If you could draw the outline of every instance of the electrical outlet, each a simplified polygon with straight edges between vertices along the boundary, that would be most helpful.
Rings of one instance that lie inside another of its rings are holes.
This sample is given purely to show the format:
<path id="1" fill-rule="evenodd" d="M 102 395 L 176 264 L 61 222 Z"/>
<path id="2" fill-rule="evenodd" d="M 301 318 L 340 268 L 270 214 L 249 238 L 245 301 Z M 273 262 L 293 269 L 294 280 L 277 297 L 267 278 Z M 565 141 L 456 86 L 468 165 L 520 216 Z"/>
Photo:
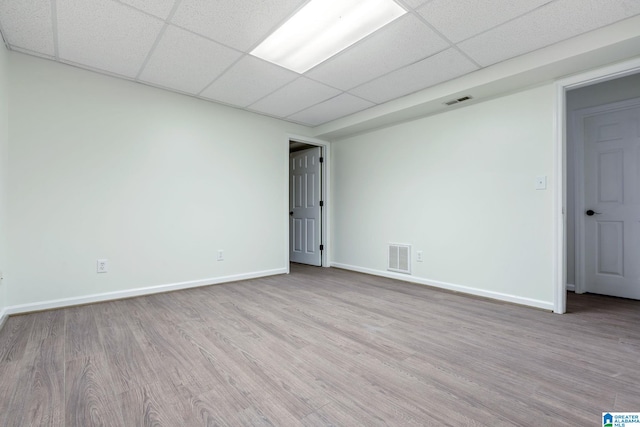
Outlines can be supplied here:
<path id="1" fill-rule="evenodd" d="M 108 259 L 98 259 L 97 262 L 97 273 L 107 273 L 108 271 Z"/>
<path id="2" fill-rule="evenodd" d="M 217 261 L 223 261 L 224 259 L 224 251 L 222 250 L 218 250 L 217 257 Z"/>
<path id="3" fill-rule="evenodd" d="M 416 251 L 417 261 L 418 262 L 423 262 L 423 251 Z"/>

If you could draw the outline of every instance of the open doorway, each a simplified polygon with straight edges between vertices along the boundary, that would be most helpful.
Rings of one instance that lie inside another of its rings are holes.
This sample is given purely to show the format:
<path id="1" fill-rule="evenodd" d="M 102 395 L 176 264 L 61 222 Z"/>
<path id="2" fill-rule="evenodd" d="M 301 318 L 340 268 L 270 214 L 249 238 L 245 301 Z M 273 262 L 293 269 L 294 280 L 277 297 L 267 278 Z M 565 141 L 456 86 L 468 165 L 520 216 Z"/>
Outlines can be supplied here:
<path id="1" fill-rule="evenodd" d="M 293 263 L 316 266 L 328 266 L 328 248 L 327 175 L 327 156 L 328 146 L 318 142 L 313 142 L 291 138 L 289 144 L 289 237 L 289 261 Z"/>
<path id="2" fill-rule="evenodd" d="M 627 298 L 640 299 L 640 264 L 634 261 L 640 257 L 640 142 L 640 73 L 634 73 L 566 90 L 566 230 L 566 289 L 578 293 L 586 292 Z"/>

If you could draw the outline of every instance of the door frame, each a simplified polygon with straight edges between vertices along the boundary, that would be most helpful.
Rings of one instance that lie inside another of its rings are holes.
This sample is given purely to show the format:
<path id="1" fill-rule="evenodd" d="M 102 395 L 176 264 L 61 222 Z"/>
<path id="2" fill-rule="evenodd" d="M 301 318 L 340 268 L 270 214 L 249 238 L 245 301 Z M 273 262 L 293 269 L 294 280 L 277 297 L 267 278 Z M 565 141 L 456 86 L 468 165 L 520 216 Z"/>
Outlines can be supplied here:
<path id="1" fill-rule="evenodd" d="M 585 166 L 584 161 L 584 131 L 583 122 L 585 118 L 596 115 L 608 112 L 613 112 L 638 107 L 640 107 L 640 98 L 614 102 L 586 108 L 574 111 L 571 118 L 570 126 L 573 130 L 573 141 L 566 141 L 573 145 L 574 165 L 575 165 L 574 176 L 574 187 L 575 207 L 574 211 L 575 237 L 574 241 L 575 249 L 575 293 L 586 293 L 585 285 L 586 271 L 586 253 L 584 243 L 586 222 L 582 213 L 586 207 L 584 199 Z M 570 161 L 573 159 L 566 159 Z"/>
<path id="2" fill-rule="evenodd" d="M 322 267 L 330 267 L 330 255 L 331 251 L 330 230 L 330 220 L 332 209 L 332 204 L 330 199 L 331 193 L 329 184 L 330 182 L 330 142 L 322 140 L 304 136 L 289 134 L 286 143 L 286 169 L 285 200 L 284 215 L 286 227 L 285 240 L 285 250 L 286 270 L 288 275 L 290 272 L 290 254 L 289 199 L 290 184 L 289 175 L 290 162 L 289 157 L 289 145 L 291 141 L 298 142 L 314 146 L 318 146 L 322 148 L 323 163 L 321 165 L 321 173 L 322 177 L 321 188 L 321 197 L 324 203 L 322 211 L 321 232 L 321 237 L 324 248 L 322 252 L 321 261 Z"/>
<path id="3" fill-rule="evenodd" d="M 575 75 L 556 81 L 555 85 L 554 156 L 554 170 L 556 178 L 553 188 L 554 194 L 553 199 L 554 233 L 553 265 L 554 313 L 562 314 L 566 312 L 567 274 L 567 242 L 566 229 L 567 185 L 567 162 L 571 160 L 567 158 L 567 114 L 566 91 L 579 88 L 626 76 L 640 72 L 640 57 Z"/>

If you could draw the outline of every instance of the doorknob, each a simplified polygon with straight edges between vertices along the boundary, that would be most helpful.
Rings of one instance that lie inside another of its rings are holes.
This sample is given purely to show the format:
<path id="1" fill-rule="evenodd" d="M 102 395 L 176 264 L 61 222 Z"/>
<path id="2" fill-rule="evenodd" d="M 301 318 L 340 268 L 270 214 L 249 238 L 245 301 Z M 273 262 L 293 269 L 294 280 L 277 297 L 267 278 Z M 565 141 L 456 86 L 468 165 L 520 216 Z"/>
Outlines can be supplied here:
<path id="1" fill-rule="evenodd" d="M 291 211 L 289 213 L 290 216 L 293 216 L 293 213 L 295 212 Z"/>
<path id="2" fill-rule="evenodd" d="M 590 209 L 585 212 L 587 216 L 591 216 L 600 214 L 599 212 L 595 212 L 595 211 Z"/>

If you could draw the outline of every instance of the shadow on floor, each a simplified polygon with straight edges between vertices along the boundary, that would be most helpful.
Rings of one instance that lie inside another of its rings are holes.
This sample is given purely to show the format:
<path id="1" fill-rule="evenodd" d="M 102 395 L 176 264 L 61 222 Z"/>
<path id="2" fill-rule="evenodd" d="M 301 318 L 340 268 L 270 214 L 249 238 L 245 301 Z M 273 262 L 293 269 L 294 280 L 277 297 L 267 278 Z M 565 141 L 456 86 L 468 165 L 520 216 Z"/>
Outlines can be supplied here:
<path id="1" fill-rule="evenodd" d="M 640 313 L 640 301 L 610 296 L 586 293 L 584 294 L 577 294 L 573 292 L 567 292 L 567 313 L 577 313 L 592 312 L 596 313 L 609 312 L 635 312 Z"/>

